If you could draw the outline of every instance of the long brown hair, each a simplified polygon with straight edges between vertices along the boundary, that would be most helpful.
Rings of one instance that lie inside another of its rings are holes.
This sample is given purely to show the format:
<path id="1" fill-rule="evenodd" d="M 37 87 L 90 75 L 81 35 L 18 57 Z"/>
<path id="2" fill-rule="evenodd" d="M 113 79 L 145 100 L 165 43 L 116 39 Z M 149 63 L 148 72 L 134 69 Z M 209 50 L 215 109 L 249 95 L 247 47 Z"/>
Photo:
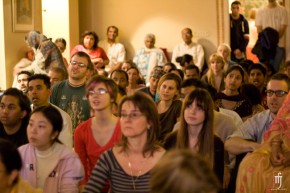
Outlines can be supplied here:
<path id="1" fill-rule="evenodd" d="M 158 143 L 158 138 L 160 134 L 160 126 L 157 107 L 156 106 L 152 98 L 150 97 L 146 94 L 139 91 L 131 95 L 125 96 L 121 101 L 119 105 L 119 116 L 121 116 L 122 107 L 125 102 L 132 102 L 136 108 L 137 108 L 141 111 L 140 112 L 144 114 L 147 120 L 150 125 L 150 127 L 147 131 L 147 140 L 143 150 L 144 157 L 146 153 L 149 152 L 151 156 L 152 156 L 155 151 L 160 148 L 159 141 Z M 123 134 L 119 144 L 120 148 L 121 146 L 121 151 L 126 151 L 128 148 L 128 143 L 127 138 Z"/>
<path id="2" fill-rule="evenodd" d="M 198 148 L 198 154 L 199 154 L 207 159 L 213 168 L 213 163 L 214 141 L 213 123 L 214 113 L 214 106 L 213 101 L 209 93 L 204 89 L 199 89 L 199 88 L 192 91 L 184 100 L 182 109 L 181 114 L 181 122 L 180 127 L 177 133 L 177 148 L 183 149 L 184 148 L 189 148 L 189 140 L 188 125 L 184 117 L 184 113 L 185 109 L 189 107 L 193 102 L 196 102 L 197 106 L 204 110 L 205 115 L 205 119 L 203 123 L 202 129 L 198 135 L 198 140 L 197 144 Z"/>

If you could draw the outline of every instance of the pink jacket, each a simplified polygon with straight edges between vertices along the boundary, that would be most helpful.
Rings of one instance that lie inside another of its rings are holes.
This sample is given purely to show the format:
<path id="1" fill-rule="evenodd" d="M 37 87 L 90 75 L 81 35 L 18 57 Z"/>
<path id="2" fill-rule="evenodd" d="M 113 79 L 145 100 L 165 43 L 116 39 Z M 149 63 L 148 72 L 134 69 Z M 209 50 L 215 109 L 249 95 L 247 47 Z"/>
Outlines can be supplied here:
<path id="1" fill-rule="evenodd" d="M 83 179 L 84 175 L 84 170 L 80 160 L 78 156 L 74 152 L 64 145 L 60 145 L 60 148 L 62 148 L 61 154 L 58 162 L 48 177 L 45 182 L 44 189 L 43 188 L 44 193 L 79 193 L 79 182 Z M 35 147 L 29 144 L 19 147 L 19 151 L 21 155 L 23 163 L 22 169 L 20 172 L 20 176 L 24 179 L 28 181 L 33 187 L 37 187 L 36 176 L 36 168 L 37 170 L 36 164 Z"/>

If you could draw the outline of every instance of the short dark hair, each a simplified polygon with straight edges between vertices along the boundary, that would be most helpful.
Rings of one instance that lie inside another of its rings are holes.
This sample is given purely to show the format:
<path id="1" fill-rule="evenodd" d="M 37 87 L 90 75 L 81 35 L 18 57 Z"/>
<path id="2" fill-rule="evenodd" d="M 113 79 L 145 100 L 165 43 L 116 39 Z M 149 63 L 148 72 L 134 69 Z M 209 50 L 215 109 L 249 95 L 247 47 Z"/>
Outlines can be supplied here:
<path id="1" fill-rule="evenodd" d="M 285 81 L 286 82 L 288 86 L 288 90 L 290 90 L 290 78 L 285 74 L 281 73 L 277 73 L 273 75 L 272 75 L 270 79 L 269 80 L 269 81 L 274 80 L 278 80 Z"/>
<path id="2" fill-rule="evenodd" d="M 192 62 L 193 62 L 193 56 L 188 54 L 183 54 L 185 55 L 176 58 L 176 63 L 177 61 L 180 65 L 181 66 L 183 67 L 185 64 L 185 63 L 189 63 L 188 64 Z"/>
<path id="3" fill-rule="evenodd" d="M 248 73 L 250 76 L 250 72 L 255 69 L 260 70 L 265 77 L 266 75 L 266 70 L 264 66 L 258 63 L 250 65 L 250 67 L 248 69 Z"/>
<path id="4" fill-rule="evenodd" d="M 107 32 L 108 34 L 108 31 L 112 28 L 116 30 L 117 36 L 118 36 L 119 31 L 118 27 L 117 27 L 113 25 L 109 26 L 108 25 Z"/>
<path id="5" fill-rule="evenodd" d="M 231 7 L 233 5 L 240 5 L 242 4 L 238 1 L 234 1 L 231 3 Z"/>
<path id="6" fill-rule="evenodd" d="M 65 48 L 67 44 L 65 39 L 63 38 L 57 38 L 54 43 L 57 44 L 55 43 L 61 42 L 64 46 Z"/>
<path id="7" fill-rule="evenodd" d="M 47 89 L 50 89 L 51 88 L 50 77 L 48 75 L 44 74 L 35 74 L 31 76 L 28 78 L 28 84 L 29 86 L 29 82 L 33 80 L 43 80 L 44 84 L 46 85 Z"/>
<path id="8" fill-rule="evenodd" d="M 170 66 L 172 70 L 173 69 L 177 69 L 176 65 L 174 63 L 168 62 L 169 63 L 165 63 L 164 66 Z"/>
<path id="9" fill-rule="evenodd" d="M 127 72 L 121 69 L 116 69 L 112 71 L 110 75 L 110 78 L 112 78 L 112 75 L 116 72 L 123 74 L 125 74 L 125 75 L 127 82 L 129 78 L 127 73 L 125 73 Z"/>
<path id="10" fill-rule="evenodd" d="M 95 49 L 98 47 L 99 38 L 95 32 L 93 31 L 85 31 L 81 36 L 81 43 L 84 47 L 84 40 L 85 36 L 91 35 L 94 37 L 94 41 L 95 40 L 93 45 L 92 48 Z"/>
<path id="11" fill-rule="evenodd" d="M 244 70 L 242 66 L 235 64 L 231 66 L 230 66 L 226 72 L 225 71 L 225 76 L 223 77 L 227 77 L 228 74 L 235 70 L 236 70 L 240 72 L 242 76 L 242 82 L 244 82 Z"/>
<path id="12" fill-rule="evenodd" d="M 92 70 L 94 70 L 94 66 L 91 60 L 89 55 L 86 53 L 81 51 L 77 51 L 79 52 L 74 52 L 76 53 L 72 54 L 71 58 L 72 58 L 76 55 L 80 57 L 85 58 L 87 59 L 88 63 L 87 69 Z"/>
<path id="13" fill-rule="evenodd" d="M 22 74 L 25 74 L 29 76 L 29 77 L 32 76 L 32 73 L 28 71 L 22 70 L 24 71 L 19 71 L 21 72 L 17 73 L 17 77 Z"/>
<path id="14" fill-rule="evenodd" d="M 15 170 L 20 171 L 22 167 L 22 161 L 21 157 L 19 153 L 16 145 L 10 141 L 6 139 L 0 138 L 0 162 L 2 162 L 4 166 L 6 175 L 7 174 L 11 174 L 13 170 Z M 13 183 L 17 183 L 18 179 L 19 178 L 16 178 Z"/>
<path id="15" fill-rule="evenodd" d="M 190 64 L 186 66 L 184 70 L 184 71 L 186 75 L 186 70 L 191 70 L 192 69 L 196 70 L 197 73 L 200 74 L 200 70 L 199 69 L 196 65 L 192 64 Z"/>

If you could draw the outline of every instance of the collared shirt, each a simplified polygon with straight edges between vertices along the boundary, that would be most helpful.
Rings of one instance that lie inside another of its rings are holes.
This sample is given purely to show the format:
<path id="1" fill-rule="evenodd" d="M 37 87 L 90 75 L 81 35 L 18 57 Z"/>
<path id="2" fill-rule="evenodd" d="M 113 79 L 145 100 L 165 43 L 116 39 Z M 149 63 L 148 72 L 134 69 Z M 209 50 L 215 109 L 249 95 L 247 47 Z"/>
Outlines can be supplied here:
<path id="1" fill-rule="evenodd" d="M 198 66 L 199 70 L 201 71 L 203 67 L 204 63 L 204 52 L 203 47 L 199 44 L 193 42 L 189 45 L 188 45 L 183 42 L 184 43 L 181 43 L 176 46 L 175 47 L 173 51 L 172 58 L 172 63 L 174 63 L 179 69 L 181 68 L 179 64 L 176 62 L 176 58 L 182 56 L 186 54 L 192 55 L 193 57 L 193 61 L 196 66 Z"/>
<path id="2" fill-rule="evenodd" d="M 268 130 L 270 125 L 273 120 L 273 118 L 269 109 L 261 112 L 248 119 L 231 135 L 230 134 L 229 138 L 234 137 L 240 137 L 244 139 L 248 139 L 258 142 L 256 143 L 260 143 L 262 142 L 263 134 Z"/>

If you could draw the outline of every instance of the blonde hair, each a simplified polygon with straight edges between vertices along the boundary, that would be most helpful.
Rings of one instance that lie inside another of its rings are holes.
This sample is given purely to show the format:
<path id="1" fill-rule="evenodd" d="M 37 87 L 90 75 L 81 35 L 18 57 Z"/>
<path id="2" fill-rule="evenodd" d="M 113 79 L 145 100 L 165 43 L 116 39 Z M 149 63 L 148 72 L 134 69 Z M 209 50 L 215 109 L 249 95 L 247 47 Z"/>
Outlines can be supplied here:
<path id="1" fill-rule="evenodd" d="M 216 53 L 215 53 L 213 54 L 209 57 L 209 64 L 208 64 L 209 66 L 208 67 L 209 69 L 206 75 L 207 75 L 207 82 L 214 87 L 216 87 L 215 84 L 215 80 L 213 71 L 211 67 L 212 60 L 213 61 L 221 62 L 223 64 L 223 68 L 225 66 L 225 62 L 222 56 Z M 215 88 L 218 90 L 219 90 L 219 88 Z"/>

